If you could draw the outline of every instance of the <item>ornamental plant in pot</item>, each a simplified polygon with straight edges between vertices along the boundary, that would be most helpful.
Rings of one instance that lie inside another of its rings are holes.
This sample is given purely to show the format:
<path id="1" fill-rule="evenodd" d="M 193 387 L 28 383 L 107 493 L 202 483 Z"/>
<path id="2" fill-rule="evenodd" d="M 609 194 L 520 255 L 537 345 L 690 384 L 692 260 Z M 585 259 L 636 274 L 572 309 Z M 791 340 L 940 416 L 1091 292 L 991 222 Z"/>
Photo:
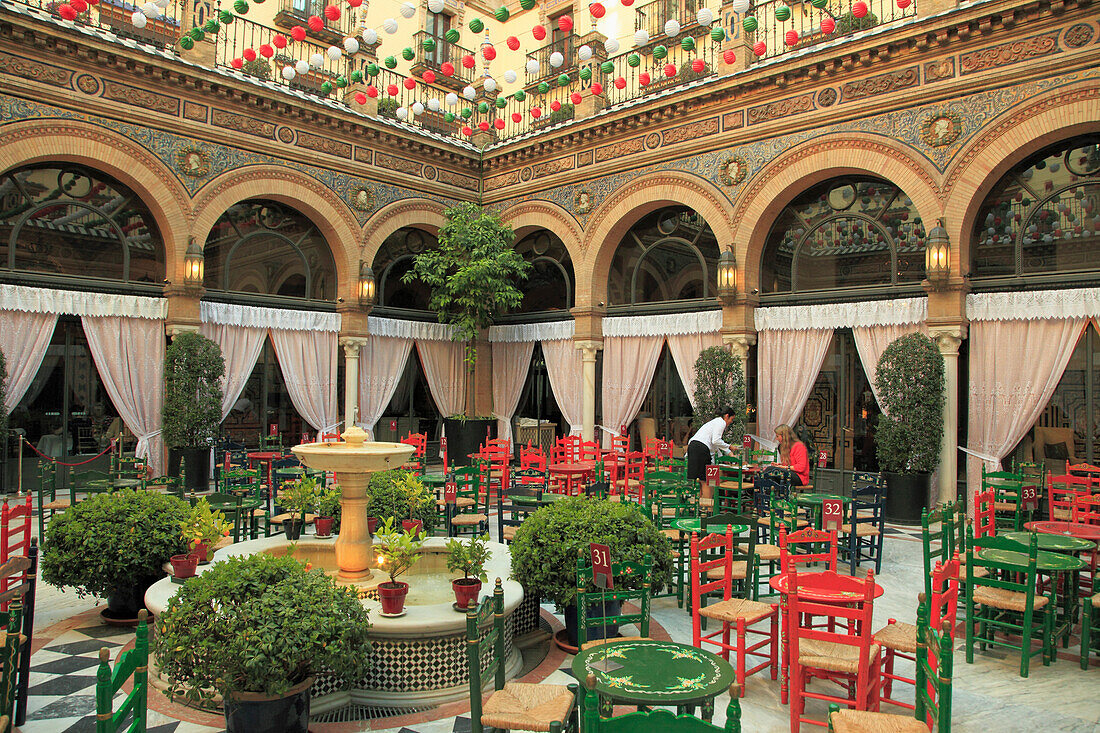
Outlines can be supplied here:
<path id="1" fill-rule="evenodd" d="M 310 476 L 304 476 L 299 479 L 285 484 L 279 495 L 278 503 L 289 515 L 284 521 L 284 530 L 288 539 L 293 541 L 299 539 L 305 522 L 305 515 L 314 509 L 319 491 L 316 479 Z"/>
<path id="2" fill-rule="evenodd" d="M 636 506 L 574 496 L 539 509 L 523 522 L 510 546 L 513 577 L 529 592 L 554 603 L 565 616 L 569 646 L 576 647 L 576 564 L 579 551 L 587 557 L 591 543 L 607 544 L 610 549 L 612 561 L 642 561 L 647 553 L 654 559 L 652 589 L 655 594 L 672 581 L 673 557 L 670 542 Z M 590 638 L 602 638 L 597 630 Z M 612 628 L 610 634 L 618 633 Z"/>
<path id="3" fill-rule="evenodd" d="M 309 570 L 293 557 L 261 554 L 227 558 L 180 588 L 158 620 L 153 650 L 161 675 L 168 683 L 167 696 L 184 698 L 195 705 L 213 707 L 222 699 L 227 730 L 231 733 L 306 733 L 309 717 L 309 695 L 314 676 L 322 672 L 340 679 L 362 679 L 368 665 L 368 615 L 353 589 L 339 586 L 320 569 Z"/>
<path id="4" fill-rule="evenodd" d="M 447 221 L 440 230 L 437 247 L 416 255 L 412 269 L 402 277 L 405 282 L 419 280 L 432 289 L 430 303 L 440 322 L 455 325 L 454 340 L 465 342 L 467 371 L 465 404 L 468 411 L 474 407 L 474 375 L 477 359 L 477 340 L 499 315 L 519 306 L 524 298 L 516 283 L 526 280 L 532 265 L 514 250 L 515 235 L 511 228 L 501 222 L 499 215 L 472 203 L 461 203 L 445 211 Z M 468 465 L 468 455 L 474 452 L 496 424 L 490 415 L 471 416 L 467 412 L 446 418 L 444 425 L 452 464 Z"/>
<path id="5" fill-rule="evenodd" d="M 398 577 L 409 570 L 420 557 L 419 551 L 425 541 L 412 532 L 396 530 L 393 518 L 386 518 L 378 534 L 376 551 L 379 556 L 379 562 L 389 576 L 389 582 L 383 582 L 377 587 L 383 616 L 398 616 L 404 613 L 404 605 L 409 587 L 408 583 L 397 581 Z"/>
<path id="6" fill-rule="evenodd" d="M 230 533 L 232 529 L 232 523 L 228 521 L 220 510 L 213 510 L 206 498 L 200 498 L 192 508 L 189 514 L 181 524 L 181 537 L 187 542 L 199 565 L 208 563 L 213 553 L 215 545 Z"/>
<path id="7" fill-rule="evenodd" d="M 334 532 L 338 530 L 341 513 L 341 490 L 338 484 L 319 491 L 316 502 L 316 513 L 315 525 L 316 537 L 329 538 Z"/>
<path id="8" fill-rule="evenodd" d="M 944 428 L 943 417 L 945 382 L 943 357 L 932 340 L 919 332 L 897 338 L 885 349 L 877 365 L 875 384 L 883 414 L 879 417 L 876 436 L 878 462 L 886 482 L 885 515 L 887 521 L 911 524 L 918 523 L 923 509 L 927 506 L 930 476 L 938 464 Z"/>
<path id="9" fill-rule="evenodd" d="M 175 336 L 166 350 L 164 368 L 163 432 L 164 442 L 169 451 L 169 475 L 177 476 L 180 458 L 184 461 L 187 489 L 197 491 L 205 491 L 209 488 L 210 450 L 219 433 L 222 416 L 221 406 L 222 392 L 220 381 L 224 374 L 224 360 L 219 347 L 215 342 L 197 333 L 185 332 Z"/>
<path id="10" fill-rule="evenodd" d="M 170 495 L 128 489 L 91 496 L 52 519 L 47 527 L 42 554 L 42 576 L 45 581 L 59 588 L 74 587 L 79 597 L 90 595 L 108 598 L 108 607 L 101 615 L 107 620 L 136 622 L 137 613 L 144 605 L 144 594 L 150 585 L 164 576 L 163 566 L 174 555 L 182 554 L 187 548 L 180 532 L 181 525 L 189 514 L 190 508 L 185 501 Z"/>
<path id="11" fill-rule="evenodd" d="M 455 609 L 465 612 L 471 602 L 476 600 L 483 583 L 488 580 L 484 568 L 491 555 L 486 543 L 489 539 L 489 534 L 480 537 L 473 535 L 466 544 L 456 538 L 449 540 L 447 544 L 447 567 L 450 572 L 462 572 L 463 577 L 452 580 L 452 586 L 456 598 Z"/>
<path id="12" fill-rule="evenodd" d="M 746 404 L 746 394 L 741 359 L 724 347 L 716 346 L 702 350 L 695 363 L 696 384 L 694 394 L 693 430 L 697 430 L 728 406 L 742 406 Z M 728 443 L 738 445 L 745 430 L 745 414 L 738 414 L 723 433 L 723 439 Z"/>
<path id="13" fill-rule="evenodd" d="M 374 473 L 369 480 L 367 491 L 368 501 L 367 511 L 369 516 L 383 522 L 387 519 L 394 519 L 394 527 L 400 527 L 405 520 L 420 520 L 424 534 L 430 535 L 437 523 L 439 514 L 434 495 L 414 473 L 400 469 Z"/>

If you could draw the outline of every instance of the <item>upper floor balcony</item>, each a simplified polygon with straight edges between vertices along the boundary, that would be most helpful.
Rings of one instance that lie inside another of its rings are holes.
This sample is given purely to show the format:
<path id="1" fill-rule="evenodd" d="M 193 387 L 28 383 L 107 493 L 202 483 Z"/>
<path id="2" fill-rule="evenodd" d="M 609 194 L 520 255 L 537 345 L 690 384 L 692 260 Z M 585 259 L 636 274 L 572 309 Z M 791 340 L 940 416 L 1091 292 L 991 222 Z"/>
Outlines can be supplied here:
<path id="1" fill-rule="evenodd" d="M 475 69 L 467 69 L 462 64 L 463 56 L 473 56 L 472 51 L 456 43 L 450 43 L 443 38 L 427 31 L 419 31 L 413 35 L 413 47 L 418 54 L 412 65 L 411 70 L 414 75 L 422 76 L 424 72 L 429 70 L 436 74 L 436 83 L 446 88 L 459 91 L 474 81 Z M 450 76 L 443 74 L 443 64 L 450 64 L 453 68 Z"/>
<path id="2" fill-rule="evenodd" d="M 280 0 L 280 7 L 274 18 L 275 24 L 287 29 L 296 26 L 302 26 L 306 31 L 308 36 L 329 45 L 342 43 L 343 39 L 349 36 L 356 36 L 361 31 L 362 9 L 344 6 L 339 18 L 331 20 L 326 17 L 324 10 L 330 3 L 323 0 Z M 310 28 L 308 21 L 311 16 L 317 16 L 323 23 L 321 29 L 316 31 Z"/>

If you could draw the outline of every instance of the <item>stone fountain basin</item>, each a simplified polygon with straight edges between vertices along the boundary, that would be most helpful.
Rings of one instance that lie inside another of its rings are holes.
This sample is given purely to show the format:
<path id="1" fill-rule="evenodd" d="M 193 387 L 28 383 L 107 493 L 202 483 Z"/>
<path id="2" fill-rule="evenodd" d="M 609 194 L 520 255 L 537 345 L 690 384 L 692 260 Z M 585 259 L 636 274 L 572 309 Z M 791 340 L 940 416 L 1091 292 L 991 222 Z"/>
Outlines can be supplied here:
<path id="1" fill-rule="evenodd" d="M 409 444 L 385 442 L 368 442 L 358 443 L 338 442 L 336 443 L 315 443 L 293 446 L 291 450 L 303 464 L 310 468 L 317 470 L 347 473 L 371 473 L 399 468 L 408 461 L 415 451 L 415 447 Z"/>

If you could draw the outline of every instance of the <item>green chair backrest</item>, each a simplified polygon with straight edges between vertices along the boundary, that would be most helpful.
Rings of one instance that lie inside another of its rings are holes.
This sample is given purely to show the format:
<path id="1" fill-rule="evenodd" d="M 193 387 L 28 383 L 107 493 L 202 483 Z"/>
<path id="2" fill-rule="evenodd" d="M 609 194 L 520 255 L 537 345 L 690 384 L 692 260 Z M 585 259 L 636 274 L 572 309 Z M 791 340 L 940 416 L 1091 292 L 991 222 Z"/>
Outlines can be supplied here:
<path id="1" fill-rule="evenodd" d="M 778 450 L 765 450 L 759 449 L 757 450 L 750 450 L 747 455 L 748 462 L 756 464 L 773 463 L 778 461 Z"/>
<path id="2" fill-rule="evenodd" d="M 497 578 L 492 596 L 486 596 L 480 604 L 470 602 L 467 614 L 467 657 L 470 685 L 470 713 L 472 733 L 482 733 L 481 717 L 482 713 L 483 675 L 493 677 L 495 690 L 501 690 L 505 684 L 505 647 L 504 636 L 503 591 L 501 579 Z M 489 628 L 483 639 L 480 631 L 485 628 Z M 483 657 L 488 657 L 488 664 L 483 661 Z"/>
<path id="3" fill-rule="evenodd" d="M 922 594 L 918 602 L 915 718 L 928 724 L 934 723 L 939 733 L 949 733 L 951 721 L 951 688 L 953 672 L 953 652 L 951 620 L 943 619 L 941 627 L 935 628 L 929 623 L 930 611 L 926 597 Z"/>
<path id="4" fill-rule="evenodd" d="M 104 648 L 100 649 L 96 689 L 96 733 L 116 733 L 121 730 L 130 733 L 144 733 L 146 727 L 148 684 L 148 645 L 147 612 L 143 608 L 139 613 L 135 647 L 120 654 L 113 670 L 110 664 L 110 649 Z M 133 687 L 116 711 L 113 706 L 114 696 L 132 674 Z M 128 726 L 126 721 L 132 718 Z"/>
<path id="5" fill-rule="evenodd" d="M 585 699 L 583 729 L 587 733 L 741 733 L 739 685 L 732 684 L 729 691 L 730 701 L 726 710 L 726 721 L 723 728 L 699 718 L 686 714 L 678 715 L 668 710 L 659 709 L 648 712 L 634 712 L 608 719 L 600 718 L 598 696 L 595 690 L 596 679 L 594 675 L 590 675 L 584 682 Z"/>
<path id="6" fill-rule="evenodd" d="M 15 719 L 15 705 L 20 667 L 20 635 L 23 612 L 22 599 L 16 599 L 9 604 L 6 612 L 0 615 L 6 635 L 4 642 L 0 649 L 0 715 L 8 717 L 11 721 Z M 24 653 L 30 653 L 29 646 Z"/>
<path id="7" fill-rule="evenodd" d="M 950 502 L 939 506 L 930 510 L 926 508 L 922 511 L 921 524 L 924 567 L 924 583 L 926 596 L 931 597 L 931 573 L 936 561 L 947 562 L 956 550 L 955 521 L 956 503 Z M 939 548 L 933 548 L 932 543 L 939 541 Z M 933 525 L 939 523 L 939 529 L 933 529 Z"/>
<path id="8" fill-rule="evenodd" d="M 797 506 L 793 499 L 784 499 L 777 497 L 774 490 L 771 494 L 769 517 L 771 544 L 777 544 L 781 526 L 789 535 L 797 530 L 798 513 Z"/>
<path id="9" fill-rule="evenodd" d="M 588 639 L 588 628 L 633 623 L 638 625 L 641 637 L 648 637 L 649 630 L 653 558 L 647 553 L 641 563 L 628 561 L 616 562 L 612 559 L 611 566 L 614 589 L 604 590 L 596 587 L 593 582 L 593 571 L 586 553 L 583 549 L 579 554 L 577 562 L 577 626 L 578 648 L 582 648 Z M 636 613 L 622 613 L 621 606 L 622 601 L 634 601 L 640 610 Z M 617 602 L 621 605 L 619 613 L 612 613 L 606 604 Z M 592 615 L 593 610 L 597 610 L 600 615 Z"/>

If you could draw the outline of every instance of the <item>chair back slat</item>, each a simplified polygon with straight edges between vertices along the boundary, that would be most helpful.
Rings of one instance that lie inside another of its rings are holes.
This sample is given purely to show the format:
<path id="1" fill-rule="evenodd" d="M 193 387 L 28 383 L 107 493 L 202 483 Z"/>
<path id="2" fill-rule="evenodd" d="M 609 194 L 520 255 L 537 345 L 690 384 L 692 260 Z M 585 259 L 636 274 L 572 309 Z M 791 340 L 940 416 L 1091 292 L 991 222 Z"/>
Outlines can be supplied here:
<path id="1" fill-rule="evenodd" d="M 959 556 L 956 552 L 945 564 L 938 560 L 935 567 L 930 574 L 931 595 L 926 596 L 929 600 L 929 622 L 937 628 L 945 620 L 950 626 L 950 637 L 954 640 L 959 598 L 959 579 L 960 561 Z"/>
<path id="2" fill-rule="evenodd" d="M 470 715 L 474 731 L 481 731 L 483 675 L 492 675 L 494 680 L 494 690 L 503 689 L 505 682 L 503 591 L 501 578 L 497 578 L 492 596 L 486 595 L 480 604 L 472 602 L 468 605 L 466 630 L 467 640 L 467 660 L 470 685 Z M 487 629 L 483 636 L 482 629 Z"/>
<path id="3" fill-rule="evenodd" d="M 645 554 L 641 562 L 611 560 L 613 588 L 603 589 L 596 587 L 593 580 L 593 572 L 587 552 L 581 550 L 578 554 L 576 571 L 577 583 L 577 625 L 578 647 L 583 647 L 587 640 L 589 629 L 631 623 L 638 625 L 642 637 L 649 636 L 649 629 L 653 560 L 651 555 Z M 622 604 L 626 601 L 633 601 L 638 607 L 638 612 L 624 612 Z M 619 602 L 619 613 L 609 611 L 608 603 Z"/>
<path id="4" fill-rule="evenodd" d="M 996 532 L 995 515 L 995 496 L 993 490 L 989 489 L 975 493 L 974 500 L 974 532 L 977 537 L 995 536 Z"/>
<path id="5" fill-rule="evenodd" d="M 1082 476 L 1052 474 L 1047 476 L 1047 499 L 1048 515 L 1051 520 L 1069 521 L 1072 517 L 1073 508 L 1078 497 L 1090 493 L 1090 479 Z"/>
<path id="6" fill-rule="evenodd" d="M 835 531 L 825 531 L 809 527 L 787 534 L 784 527 L 780 529 L 779 542 L 781 561 L 781 572 L 787 573 L 799 565 L 807 565 L 825 562 L 828 571 L 836 572 L 837 563 L 837 535 Z"/>
<path id="7" fill-rule="evenodd" d="M 139 619 L 136 631 L 135 647 L 120 654 L 113 668 L 110 663 L 110 649 L 102 648 L 99 654 L 100 663 L 97 673 L 96 696 L 96 733 L 116 733 L 121 730 L 137 733 L 146 729 L 148 686 L 148 642 L 147 613 L 143 608 L 139 613 Z M 114 708 L 114 696 L 132 676 L 133 680 L 132 690 L 118 707 Z"/>

